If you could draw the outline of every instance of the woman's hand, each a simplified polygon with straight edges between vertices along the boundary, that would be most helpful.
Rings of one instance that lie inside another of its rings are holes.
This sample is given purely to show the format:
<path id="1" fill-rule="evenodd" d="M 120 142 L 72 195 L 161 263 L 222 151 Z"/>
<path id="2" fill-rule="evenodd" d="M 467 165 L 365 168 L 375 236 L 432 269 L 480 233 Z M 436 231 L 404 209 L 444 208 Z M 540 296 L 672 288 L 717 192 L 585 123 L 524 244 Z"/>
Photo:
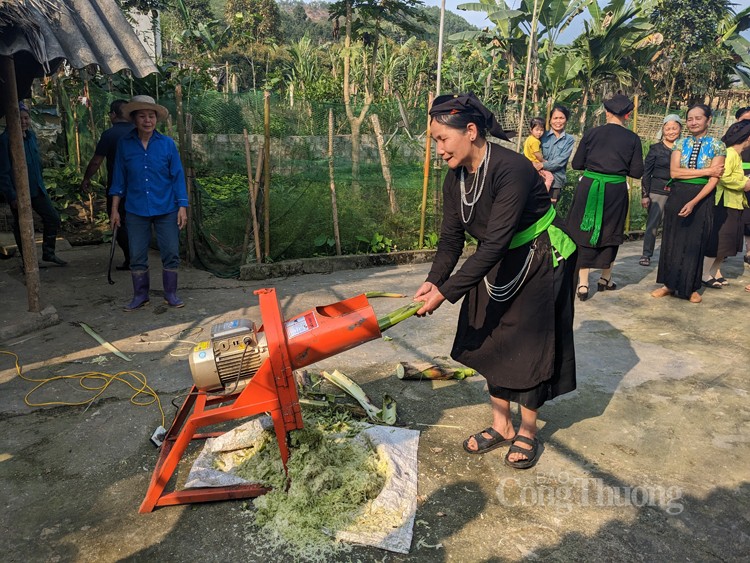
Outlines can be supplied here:
<path id="1" fill-rule="evenodd" d="M 537 171 L 538 171 L 543 169 L 543 162 L 534 162 L 532 163 L 534 167 Z"/>
<path id="2" fill-rule="evenodd" d="M 117 207 L 113 206 L 112 210 L 110 214 L 110 225 L 112 232 L 116 228 L 121 227 L 121 221 L 119 213 Z"/>
<path id="3" fill-rule="evenodd" d="M 719 164 L 713 164 L 705 169 L 707 176 L 712 177 L 721 178 L 724 172 L 724 163 Z"/>
<path id="4" fill-rule="evenodd" d="M 416 292 L 413 299 L 415 301 L 424 301 L 425 303 L 416 313 L 417 316 L 422 317 L 433 312 L 435 310 L 445 301 L 445 297 L 440 292 L 436 286 L 430 282 L 425 282 Z"/>
<path id="5" fill-rule="evenodd" d="M 683 217 L 688 217 L 692 212 L 695 205 L 694 201 L 689 201 L 689 202 L 685 204 L 681 210 L 679 211 L 678 216 Z"/>
<path id="6" fill-rule="evenodd" d="M 750 192 L 750 180 L 748 180 L 745 185 L 743 189 L 744 191 L 749 192 Z"/>
<path id="7" fill-rule="evenodd" d="M 181 231 L 187 224 L 187 208 L 181 206 L 178 210 L 177 221 L 178 227 Z"/>
<path id="8" fill-rule="evenodd" d="M 648 209 L 649 206 L 651 201 L 649 196 L 642 198 L 641 203 L 641 204 L 644 209 Z"/>

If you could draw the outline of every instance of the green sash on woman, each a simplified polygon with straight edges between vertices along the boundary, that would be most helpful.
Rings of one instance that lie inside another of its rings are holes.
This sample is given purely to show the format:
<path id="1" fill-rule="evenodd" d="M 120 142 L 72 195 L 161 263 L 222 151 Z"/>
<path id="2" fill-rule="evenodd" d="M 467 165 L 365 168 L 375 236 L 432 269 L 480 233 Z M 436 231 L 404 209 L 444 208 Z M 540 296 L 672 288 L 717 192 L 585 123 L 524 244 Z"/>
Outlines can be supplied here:
<path id="1" fill-rule="evenodd" d="M 551 206 L 545 214 L 533 224 L 522 231 L 516 233 L 513 237 L 508 248 L 513 249 L 519 247 L 535 239 L 542 233 L 547 230 L 551 245 L 556 252 L 552 252 L 553 266 L 557 268 L 558 262 L 557 254 L 562 259 L 566 259 L 575 252 L 576 246 L 573 240 L 566 234 L 552 224 L 556 215 L 556 209 Z"/>
<path id="2" fill-rule="evenodd" d="M 599 239 L 601 231 L 603 217 L 605 184 L 626 183 L 626 177 L 622 175 L 606 174 L 585 170 L 582 176 L 592 179 L 593 181 L 589 189 L 585 210 L 580 227 L 582 231 L 592 231 L 590 240 L 591 244 L 595 245 Z"/>
<path id="3" fill-rule="evenodd" d="M 697 177 L 699 178 L 685 179 L 673 179 L 673 181 L 691 184 L 704 185 L 708 184 L 709 178 L 703 177 Z"/>

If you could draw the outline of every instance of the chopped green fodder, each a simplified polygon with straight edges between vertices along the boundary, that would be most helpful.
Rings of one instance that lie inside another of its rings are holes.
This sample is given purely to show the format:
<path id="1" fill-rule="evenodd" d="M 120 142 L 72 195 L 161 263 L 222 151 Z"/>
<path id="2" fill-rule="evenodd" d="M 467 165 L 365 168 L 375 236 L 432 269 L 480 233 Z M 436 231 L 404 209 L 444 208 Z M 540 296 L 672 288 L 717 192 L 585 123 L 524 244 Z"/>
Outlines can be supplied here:
<path id="1" fill-rule="evenodd" d="M 245 459 L 237 470 L 238 475 L 251 481 L 273 486 L 273 490 L 255 500 L 255 523 L 262 533 L 264 541 L 283 550 L 286 555 L 298 560 L 324 560 L 336 551 L 347 547 L 331 539 L 338 530 L 350 530 L 360 524 L 369 523 L 373 517 L 379 516 L 377 526 L 382 526 L 384 519 L 396 526 L 396 517 L 381 510 L 371 510 L 371 503 L 381 491 L 387 479 L 388 466 L 386 461 L 359 432 L 357 425 L 352 425 L 339 414 L 325 411 L 305 417 L 305 428 L 291 433 L 291 454 L 288 462 L 289 488 L 285 491 L 285 481 L 275 435 L 265 431 L 259 439 L 263 444 L 253 448 L 254 454 Z"/>

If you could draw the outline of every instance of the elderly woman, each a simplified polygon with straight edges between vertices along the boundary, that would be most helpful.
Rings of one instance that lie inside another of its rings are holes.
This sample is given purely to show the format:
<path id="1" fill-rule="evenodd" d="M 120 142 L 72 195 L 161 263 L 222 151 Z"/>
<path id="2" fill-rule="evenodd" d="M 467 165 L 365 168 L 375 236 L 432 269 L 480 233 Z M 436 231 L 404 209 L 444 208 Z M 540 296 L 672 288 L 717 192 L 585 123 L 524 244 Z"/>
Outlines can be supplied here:
<path id="1" fill-rule="evenodd" d="M 417 315 L 431 314 L 446 300 L 454 303 L 463 298 L 451 357 L 479 371 L 487 380 L 492 410 L 492 425 L 463 441 L 467 453 L 478 454 L 512 443 L 504 463 L 519 470 L 531 467 L 538 461 L 537 412 L 544 402 L 575 388 L 575 362 L 572 329 L 575 244 L 556 224 L 555 211 L 541 177 L 523 156 L 486 140 L 486 134 L 508 139 L 491 114 L 473 94 L 439 96 L 430 110 L 432 135 L 437 144 L 437 151 L 450 168 L 443 186 L 444 206 L 440 240 L 431 271 L 413 299 L 424 302 Z M 476 252 L 453 274 L 463 249 L 466 232 L 479 240 Z M 517 433 L 511 422 L 510 402 L 519 403 L 522 421 Z"/>
<path id="2" fill-rule="evenodd" d="M 672 180 L 670 193 L 665 210 L 664 226 L 657 277 L 657 282 L 665 285 L 651 293 L 652 297 L 659 298 L 674 294 L 693 303 L 700 303 L 703 297 L 696 291 L 701 287 L 703 261 L 712 227 L 713 209 L 714 202 L 711 196 L 723 174 L 726 149 L 721 141 L 707 135 L 712 113 L 709 107 L 703 104 L 697 104 L 688 109 L 686 123 L 690 135 L 677 141 L 672 152 L 670 168 Z"/>
<path id="3" fill-rule="evenodd" d="M 644 237 L 642 256 L 639 261 L 640 266 L 649 266 L 653 255 L 657 233 L 662 220 L 664 208 L 669 195 L 670 165 L 672 149 L 682 130 L 682 119 L 673 113 L 665 117 L 662 128 L 659 134 L 659 142 L 651 145 L 645 160 L 645 167 L 641 187 L 642 197 L 641 204 L 648 212 Z"/>
<path id="4" fill-rule="evenodd" d="M 133 300 L 123 308 L 127 312 L 136 310 L 149 302 L 150 280 L 148 266 L 148 254 L 152 231 L 155 230 L 163 267 L 162 278 L 165 300 L 168 305 L 174 307 L 184 307 L 184 302 L 176 296 L 177 280 L 177 269 L 179 265 L 179 231 L 186 225 L 188 201 L 184 175 L 178 151 L 173 140 L 156 131 L 156 122 L 167 119 L 168 111 L 164 106 L 158 105 L 150 96 L 135 96 L 122 110 L 134 123 L 136 127 L 119 141 L 115 158 L 113 178 L 109 193 L 113 196 L 110 220 L 113 228 L 120 226 L 120 216 L 118 210 L 121 198 L 125 198 L 130 254 L 130 264 L 133 286 Z"/>
<path id="5" fill-rule="evenodd" d="M 576 294 L 584 302 L 589 296 L 589 269 L 602 269 L 597 286 L 599 291 L 614 290 L 618 287 L 612 280 L 612 270 L 619 247 L 624 241 L 624 228 L 629 206 L 628 188 L 625 177 L 641 178 L 643 171 L 642 141 L 638 135 L 625 128 L 625 122 L 634 108 L 633 103 L 625 96 L 619 94 L 604 102 L 607 124 L 588 130 L 583 136 L 572 161 L 572 168 L 585 171 L 579 182 L 567 220 L 567 226 L 579 250 L 579 278 Z"/>
<path id="6" fill-rule="evenodd" d="M 750 189 L 750 180 L 745 176 L 742 163 L 741 153 L 750 146 L 750 121 L 740 121 L 731 125 L 721 140 L 727 146 L 724 172 L 718 183 L 714 203 L 713 224 L 707 247 L 704 261 L 702 282 L 704 286 L 719 289 L 729 283 L 721 274 L 720 268 L 725 258 L 743 251 L 743 211 L 747 206 L 745 195 Z"/>
<path id="7" fill-rule="evenodd" d="M 550 115 L 550 129 L 544 133 L 541 139 L 542 151 L 544 162 L 538 165 L 534 165 L 537 170 L 550 171 L 553 175 L 553 181 L 550 191 L 551 200 L 554 206 L 559 199 L 561 191 L 566 181 L 566 169 L 575 144 L 575 139 L 564 131 L 571 112 L 563 105 L 555 105 Z"/>

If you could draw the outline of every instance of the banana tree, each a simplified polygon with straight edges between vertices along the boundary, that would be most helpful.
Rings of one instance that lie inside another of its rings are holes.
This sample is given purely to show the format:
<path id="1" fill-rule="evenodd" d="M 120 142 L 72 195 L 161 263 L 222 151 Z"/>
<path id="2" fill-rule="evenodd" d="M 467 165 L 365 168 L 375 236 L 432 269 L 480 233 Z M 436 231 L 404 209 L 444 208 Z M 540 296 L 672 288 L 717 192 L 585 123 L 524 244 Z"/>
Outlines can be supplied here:
<path id="1" fill-rule="evenodd" d="M 637 48 L 637 44 L 650 33 L 652 28 L 645 19 L 639 18 L 640 8 L 631 4 L 626 4 L 626 0 L 614 0 L 602 9 L 596 1 L 588 5 L 588 11 L 592 21 L 584 21 L 584 31 L 573 43 L 573 50 L 583 63 L 577 79 L 583 90 L 582 109 L 579 122 L 581 132 L 585 127 L 589 100 L 605 83 L 612 83 L 618 88 L 630 86 L 632 82 L 632 74 L 630 69 L 623 65 L 622 61 L 626 54 Z"/>

